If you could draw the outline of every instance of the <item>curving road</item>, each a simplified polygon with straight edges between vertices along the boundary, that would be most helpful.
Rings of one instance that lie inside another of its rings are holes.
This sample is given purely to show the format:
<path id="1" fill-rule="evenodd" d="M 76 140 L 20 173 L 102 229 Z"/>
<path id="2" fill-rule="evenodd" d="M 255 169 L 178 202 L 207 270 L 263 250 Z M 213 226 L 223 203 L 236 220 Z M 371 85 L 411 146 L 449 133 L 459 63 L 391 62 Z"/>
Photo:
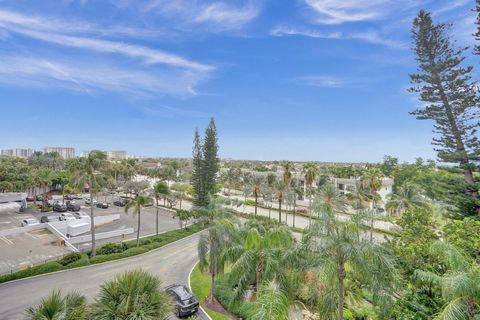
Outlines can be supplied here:
<path id="1" fill-rule="evenodd" d="M 111 279 L 117 274 L 127 270 L 141 268 L 146 271 L 161 278 L 164 286 L 175 283 L 186 284 L 190 272 L 197 260 L 197 245 L 200 234 L 196 234 L 142 255 L 108 263 L 96 265 L 89 267 L 24 279 L 8 283 L 0 284 L 0 319 L 17 320 L 24 319 L 24 311 L 27 307 L 38 303 L 40 299 L 55 289 L 60 289 L 64 292 L 76 291 L 86 296 L 91 302 L 98 292 L 100 284 Z"/>

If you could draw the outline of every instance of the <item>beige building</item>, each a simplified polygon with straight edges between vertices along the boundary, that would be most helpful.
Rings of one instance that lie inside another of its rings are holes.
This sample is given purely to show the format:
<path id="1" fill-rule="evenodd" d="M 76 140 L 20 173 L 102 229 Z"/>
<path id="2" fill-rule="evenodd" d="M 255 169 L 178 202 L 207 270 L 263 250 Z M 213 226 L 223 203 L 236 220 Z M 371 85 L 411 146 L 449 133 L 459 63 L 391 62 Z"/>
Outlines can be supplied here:
<path id="1" fill-rule="evenodd" d="M 66 147 L 45 147 L 44 150 L 45 153 L 56 152 L 63 158 L 65 159 L 74 158 L 75 156 L 75 150 L 74 148 Z"/>
<path id="2" fill-rule="evenodd" d="M 23 158 L 27 158 L 31 156 L 35 151 L 32 149 L 16 148 L 14 149 L 5 149 L 1 150 L 1 155 L 4 156 L 18 157 Z"/>

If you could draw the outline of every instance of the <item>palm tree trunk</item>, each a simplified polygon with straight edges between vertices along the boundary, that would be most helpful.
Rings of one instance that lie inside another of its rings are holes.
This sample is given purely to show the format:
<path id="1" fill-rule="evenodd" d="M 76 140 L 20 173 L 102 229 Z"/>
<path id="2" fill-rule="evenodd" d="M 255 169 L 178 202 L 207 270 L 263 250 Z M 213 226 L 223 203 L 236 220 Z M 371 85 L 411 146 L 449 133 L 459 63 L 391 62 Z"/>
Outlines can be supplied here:
<path id="1" fill-rule="evenodd" d="M 137 232 L 137 243 L 136 245 L 138 248 L 139 244 L 140 228 L 141 216 L 140 207 L 138 210 L 138 215 Z"/>
<path id="2" fill-rule="evenodd" d="M 345 271 L 343 262 L 339 262 L 338 268 L 337 269 L 338 289 L 338 320 L 343 320 L 343 310 L 345 295 L 344 281 L 345 279 Z"/>
<path id="3" fill-rule="evenodd" d="M 263 264 L 261 260 L 259 260 L 256 265 L 256 289 L 257 293 L 260 287 L 261 281 L 261 277 L 263 269 Z"/>
<path id="4" fill-rule="evenodd" d="M 278 219 L 280 224 L 281 222 L 281 218 L 282 210 L 281 212 L 282 206 L 281 200 L 279 200 L 279 212 Z"/>
<path id="5" fill-rule="evenodd" d="M 156 201 L 156 235 L 160 234 L 159 233 L 159 211 L 158 202 L 158 198 L 157 196 L 155 197 Z"/>
<path id="6" fill-rule="evenodd" d="M 255 214 L 254 214 L 256 218 L 257 214 L 258 198 L 258 195 L 256 191 L 255 194 Z"/>
<path id="7" fill-rule="evenodd" d="M 373 233 L 374 219 L 375 209 L 376 211 L 375 201 L 372 202 L 373 206 L 370 219 L 370 242 L 373 242 Z"/>
<path id="8" fill-rule="evenodd" d="M 91 228 L 91 235 L 92 241 L 91 248 L 91 256 L 95 256 L 96 254 L 96 247 L 95 232 L 94 213 L 93 194 L 93 189 L 92 184 L 90 179 L 90 208 Z"/>
<path id="9" fill-rule="evenodd" d="M 296 199 L 294 200 L 293 211 L 293 228 L 295 228 L 295 224 L 296 210 Z"/>
<path id="10" fill-rule="evenodd" d="M 215 290 L 216 282 L 216 275 L 214 271 L 212 271 L 211 274 L 211 280 L 210 297 L 210 302 L 213 303 L 214 301 Z"/>
<path id="11" fill-rule="evenodd" d="M 308 209 L 309 215 L 309 226 L 311 226 L 312 218 L 312 212 L 311 199 L 312 201 L 311 196 L 311 192 L 309 192 L 309 211 Z"/>
<path id="12" fill-rule="evenodd" d="M 272 205 L 270 202 L 269 209 L 269 219 L 271 219 L 271 209 Z"/>

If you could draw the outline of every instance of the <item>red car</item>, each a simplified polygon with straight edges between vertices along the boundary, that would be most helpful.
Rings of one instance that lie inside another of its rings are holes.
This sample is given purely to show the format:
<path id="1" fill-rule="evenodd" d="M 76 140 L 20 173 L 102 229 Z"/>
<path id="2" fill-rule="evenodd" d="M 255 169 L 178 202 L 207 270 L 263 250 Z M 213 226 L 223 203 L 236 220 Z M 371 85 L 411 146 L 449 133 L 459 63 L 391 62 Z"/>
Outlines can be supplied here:
<path id="1" fill-rule="evenodd" d="M 31 202 L 35 201 L 35 197 L 33 196 L 27 196 L 26 199 L 27 202 Z"/>

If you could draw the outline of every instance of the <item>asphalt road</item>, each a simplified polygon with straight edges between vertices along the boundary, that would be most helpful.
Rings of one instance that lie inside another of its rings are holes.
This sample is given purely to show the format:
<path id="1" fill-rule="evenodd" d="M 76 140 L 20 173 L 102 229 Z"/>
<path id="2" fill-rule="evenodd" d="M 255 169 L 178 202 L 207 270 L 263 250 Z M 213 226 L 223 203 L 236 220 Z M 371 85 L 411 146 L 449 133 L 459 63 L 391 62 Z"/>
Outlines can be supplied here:
<path id="1" fill-rule="evenodd" d="M 42 297 L 46 296 L 53 290 L 61 289 L 64 293 L 75 291 L 85 295 L 91 302 L 99 290 L 99 286 L 106 281 L 112 279 L 117 274 L 129 270 L 140 268 L 152 274 L 161 277 L 163 286 L 176 283 L 187 284 L 189 273 L 198 259 L 197 253 L 198 233 L 189 237 L 170 244 L 151 252 L 142 255 L 104 264 L 52 274 L 49 274 L 8 283 L 0 284 L 0 320 L 17 320 L 24 319 L 24 312 L 27 307 L 38 303 Z"/>

